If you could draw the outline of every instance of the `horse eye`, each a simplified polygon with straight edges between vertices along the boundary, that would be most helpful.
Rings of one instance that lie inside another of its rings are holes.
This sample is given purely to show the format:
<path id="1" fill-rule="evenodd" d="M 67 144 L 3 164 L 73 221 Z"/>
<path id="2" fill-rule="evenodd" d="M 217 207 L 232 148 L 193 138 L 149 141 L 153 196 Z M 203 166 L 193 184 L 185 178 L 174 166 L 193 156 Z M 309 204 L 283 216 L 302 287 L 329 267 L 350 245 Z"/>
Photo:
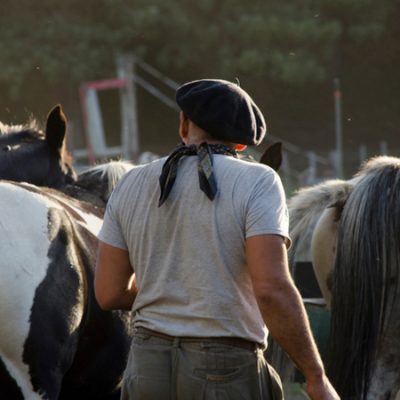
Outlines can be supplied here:
<path id="1" fill-rule="evenodd" d="M 12 147 L 9 145 L 7 145 L 3 147 L 3 151 L 6 152 L 11 151 Z"/>

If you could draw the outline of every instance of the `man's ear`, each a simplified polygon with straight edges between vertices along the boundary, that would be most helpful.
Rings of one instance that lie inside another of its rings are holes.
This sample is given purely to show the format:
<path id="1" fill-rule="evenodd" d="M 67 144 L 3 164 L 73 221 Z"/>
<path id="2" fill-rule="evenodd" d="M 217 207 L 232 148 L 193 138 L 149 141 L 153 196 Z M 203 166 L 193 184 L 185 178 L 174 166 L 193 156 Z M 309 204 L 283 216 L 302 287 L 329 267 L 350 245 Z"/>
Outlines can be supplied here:
<path id="1" fill-rule="evenodd" d="M 247 147 L 247 145 L 241 144 L 236 144 L 235 146 L 235 150 L 240 152 L 245 150 Z"/>
<path id="2" fill-rule="evenodd" d="M 185 114 L 184 114 L 181 110 L 180 115 L 179 134 L 183 142 L 186 144 L 189 132 L 189 120 Z"/>

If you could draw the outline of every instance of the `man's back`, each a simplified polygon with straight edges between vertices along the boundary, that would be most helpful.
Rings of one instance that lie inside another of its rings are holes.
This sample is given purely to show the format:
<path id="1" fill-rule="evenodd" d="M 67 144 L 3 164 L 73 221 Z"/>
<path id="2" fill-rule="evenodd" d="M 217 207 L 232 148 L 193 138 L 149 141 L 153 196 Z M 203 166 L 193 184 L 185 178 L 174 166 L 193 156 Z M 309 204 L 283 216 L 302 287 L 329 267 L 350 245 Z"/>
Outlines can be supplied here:
<path id="1" fill-rule="evenodd" d="M 174 336 L 239 337 L 260 343 L 265 340 L 264 325 L 255 300 L 250 277 L 246 268 L 244 245 L 246 237 L 259 234 L 275 234 L 287 236 L 287 226 L 279 224 L 287 218 L 283 200 L 284 196 L 280 181 L 274 171 L 264 166 L 221 155 L 214 155 L 214 172 L 219 189 L 215 200 L 211 201 L 200 191 L 197 173 L 197 157 L 186 157 L 181 160 L 177 179 L 168 199 L 162 207 L 158 207 L 159 188 L 158 181 L 164 159 L 134 169 L 126 178 L 111 200 L 110 208 L 120 222 L 125 242 L 112 236 L 102 236 L 120 247 L 128 246 L 132 264 L 135 268 L 137 285 L 140 289 L 134 304 L 135 326 L 141 326 Z"/>

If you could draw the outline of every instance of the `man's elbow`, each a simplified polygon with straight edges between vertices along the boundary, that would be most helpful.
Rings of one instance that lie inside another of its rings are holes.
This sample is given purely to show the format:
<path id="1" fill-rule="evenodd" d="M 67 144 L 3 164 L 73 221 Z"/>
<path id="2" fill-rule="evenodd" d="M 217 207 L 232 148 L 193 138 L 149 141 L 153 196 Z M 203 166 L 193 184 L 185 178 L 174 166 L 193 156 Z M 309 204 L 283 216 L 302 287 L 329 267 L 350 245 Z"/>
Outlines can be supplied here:
<path id="1" fill-rule="evenodd" d="M 261 305 L 274 307 L 273 306 L 285 300 L 289 297 L 293 296 L 295 292 L 295 288 L 288 282 L 280 282 L 282 283 L 271 285 L 267 284 L 267 285 L 258 286 L 254 287 L 254 291 L 257 301 Z"/>
<path id="2" fill-rule="evenodd" d="M 105 311 L 109 311 L 117 309 L 116 305 L 116 301 L 115 296 L 111 296 L 109 292 L 97 289 L 96 291 L 95 289 L 95 296 L 98 304 L 101 309 Z"/>

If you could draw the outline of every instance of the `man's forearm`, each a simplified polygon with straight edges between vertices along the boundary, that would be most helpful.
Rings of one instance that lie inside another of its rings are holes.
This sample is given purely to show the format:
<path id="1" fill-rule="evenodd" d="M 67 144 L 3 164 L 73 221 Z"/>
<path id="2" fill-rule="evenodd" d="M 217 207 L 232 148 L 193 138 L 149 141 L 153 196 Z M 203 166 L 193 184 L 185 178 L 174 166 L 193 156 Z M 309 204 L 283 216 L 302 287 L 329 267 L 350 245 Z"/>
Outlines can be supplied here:
<path id="1" fill-rule="evenodd" d="M 112 304 L 111 303 L 108 309 L 111 310 L 121 310 L 130 311 L 132 308 L 133 303 L 135 299 L 135 295 L 134 295 L 130 292 L 127 291 L 122 294 L 121 295 L 117 300 L 119 300 Z"/>
<path id="2" fill-rule="evenodd" d="M 251 237 L 246 240 L 246 257 L 255 295 L 259 306 L 260 311 L 272 337 L 277 341 L 303 374 L 306 380 L 306 386 L 307 392 L 312 400 L 339 400 L 338 396 L 325 374 L 323 364 L 313 338 L 303 302 L 290 274 L 287 259 L 287 251 L 282 239 L 273 235 L 261 235 Z"/>
<path id="3" fill-rule="evenodd" d="M 290 357 L 307 380 L 316 380 L 324 374 L 324 367 L 312 335 L 305 308 L 300 295 L 295 287 L 289 282 L 278 289 L 272 290 L 268 295 L 260 297 L 257 299 L 261 313 L 271 335 L 279 344 Z"/>

